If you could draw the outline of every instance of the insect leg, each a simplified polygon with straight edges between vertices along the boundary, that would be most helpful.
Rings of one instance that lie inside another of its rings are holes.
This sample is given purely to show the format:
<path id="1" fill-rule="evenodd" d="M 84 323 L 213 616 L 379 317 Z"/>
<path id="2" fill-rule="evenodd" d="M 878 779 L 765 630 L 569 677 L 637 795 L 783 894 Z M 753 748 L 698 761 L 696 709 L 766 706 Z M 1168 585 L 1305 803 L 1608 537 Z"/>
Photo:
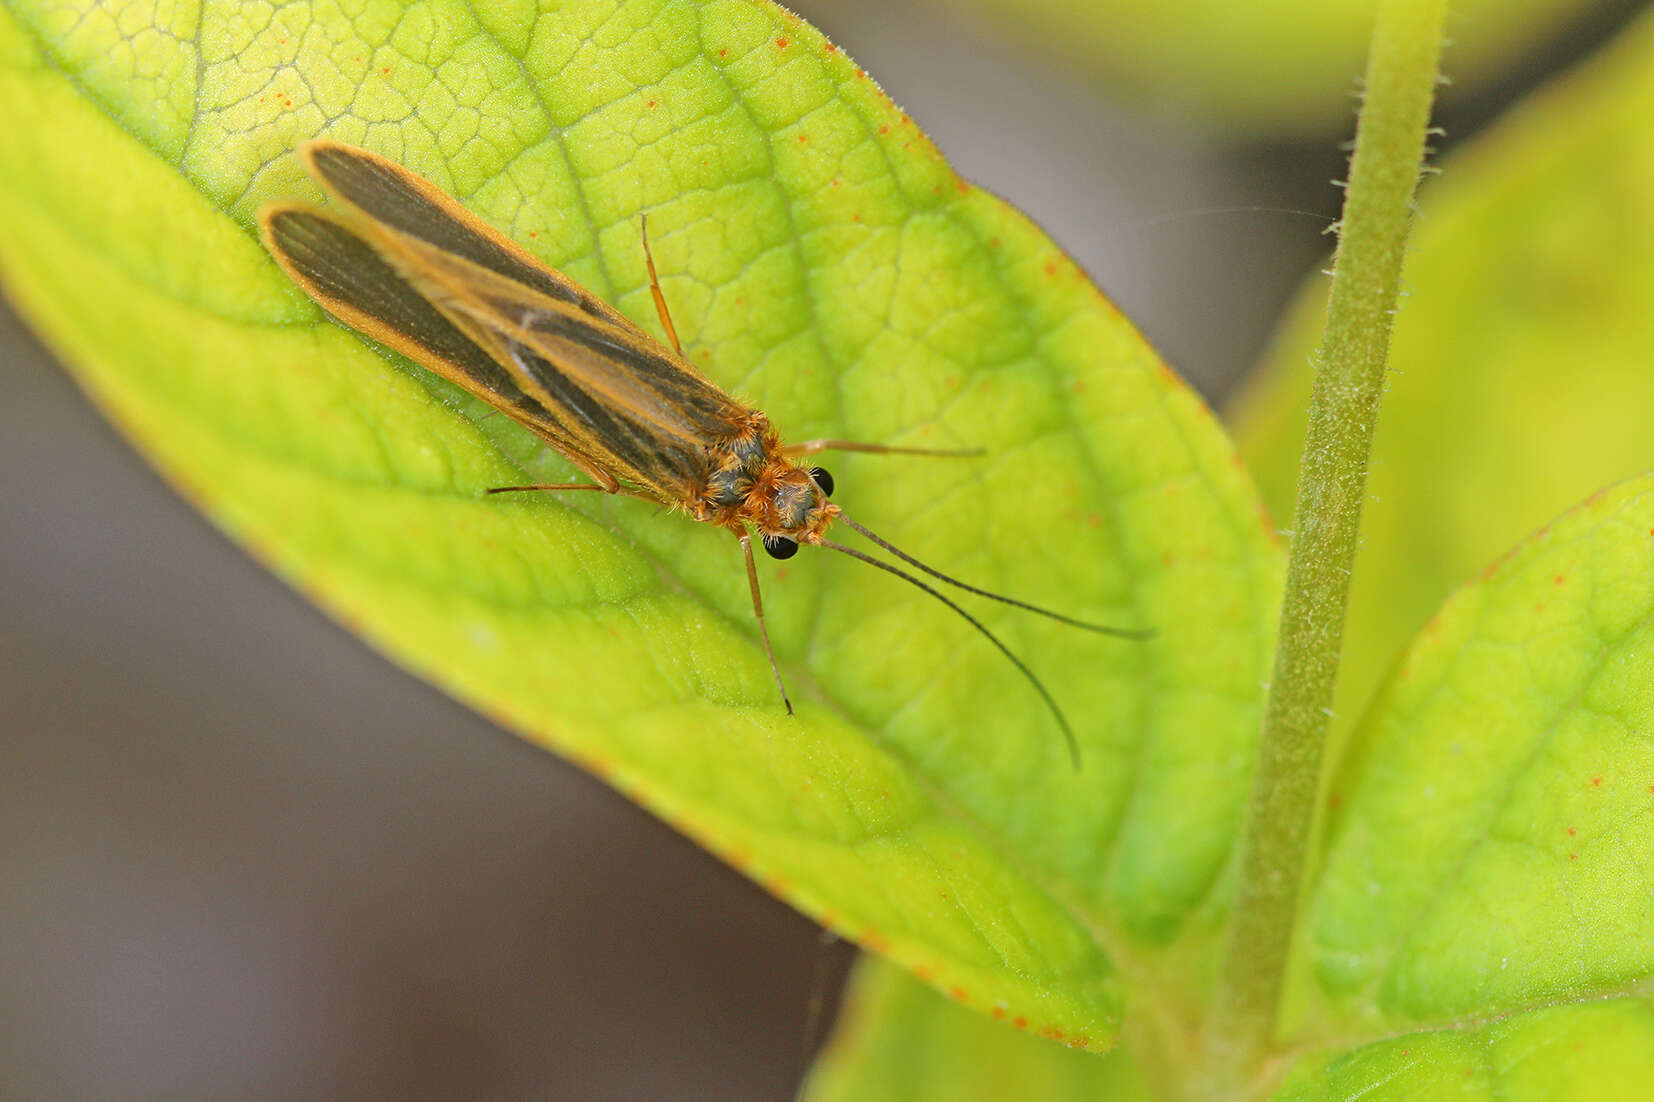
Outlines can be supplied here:
<path id="1" fill-rule="evenodd" d="M 512 492 L 539 491 L 600 491 L 612 493 L 618 492 L 619 486 L 612 488 L 593 483 L 563 483 L 561 484 L 530 484 L 487 488 L 484 493 L 493 494 Z"/>
<path id="2" fill-rule="evenodd" d="M 752 598 L 754 614 L 759 627 L 761 640 L 787 713 L 792 716 L 793 709 L 768 636 L 757 573 L 751 547 L 751 533 L 744 528 L 735 531 L 743 553 Z"/>
<path id="3" fill-rule="evenodd" d="M 624 495 L 659 504 L 659 499 L 652 493 L 637 487 L 616 485 L 613 489 L 603 485 L 591 483 L 562 483 L 560 484 L 533 484 L 487 488 L 484 493 L 495 494 L 514 492 L 524 492 L 599 491 Z"/>
<path id="4" fill-rule="evenodd" d="M 937 449 L 897 446 L 833 439 L 814 439 L 786 446 L 782 449 L 785 454 L 791 456 L 804 456 L 827 450 L 956 458 L 981 456 L 987 453 L 985 448 L 954 449 Z"/>
<path id="5" fill-rule="evenodd" d="M 591 483 L 531 484 L 488 488 L 485 492 L 489 494 L 535 491 L 553 492 L 566 491 L 600 491 L 612 494 L 622 494 L 650 501 L 658 501 L 655 495 L 637 487 L 623 485 L 610 473 L 600 468 L 565 456 L 576 466 L 595 480 Z"/>
<path id="6" fill-rule="evenodd" d="M 681 356 L 683 351 L 673 323 L 661 288 L 647 237 L 647 213 L 640 217 L 640 236 L 650 281 L 650 288 L 659 317 L 674 350 Z"/>

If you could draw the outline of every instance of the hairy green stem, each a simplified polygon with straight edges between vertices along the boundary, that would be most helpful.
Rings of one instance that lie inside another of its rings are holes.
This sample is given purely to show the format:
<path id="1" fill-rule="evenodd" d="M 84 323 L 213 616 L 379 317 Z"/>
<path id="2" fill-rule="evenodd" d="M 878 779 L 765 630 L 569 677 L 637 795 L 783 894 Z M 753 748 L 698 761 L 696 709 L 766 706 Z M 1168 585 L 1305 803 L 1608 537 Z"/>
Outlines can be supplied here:
<path id="1" fill-rule="evenodd" d="M 1266 1055 L 1274 1034 L 1313 820 L 1323 747 L 1327 735 L 1361 509 L 1405 247 L 1437 74 L 1445 0 L 1384 0 L 1377 13 L 1336 261 L 1325 333 L 1315 359 L 1317 365 L 1276 654 L 1241 858 L 1241 879 L 1216 997 L 1210 1047 L 1215 1071 L 1232 1084 Z"/>

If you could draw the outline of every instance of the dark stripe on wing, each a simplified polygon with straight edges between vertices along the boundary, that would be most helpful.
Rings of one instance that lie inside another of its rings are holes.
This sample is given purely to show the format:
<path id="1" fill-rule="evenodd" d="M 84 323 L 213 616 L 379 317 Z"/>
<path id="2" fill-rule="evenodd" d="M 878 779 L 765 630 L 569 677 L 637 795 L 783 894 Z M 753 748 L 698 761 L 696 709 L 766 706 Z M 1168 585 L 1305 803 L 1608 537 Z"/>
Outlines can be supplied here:
<path id="1" fill-rule="evenodd" d="M 269 242 L 302 285 L 331 309 L 339 306 L 360 314 L 368 321 L 395 331 L 433 356 L 461 367 L 485 389 L 513 399 L 524 396 L 507 371 L 484 353 L 413 287 L 366 241 L 345 224 L 321 212 L 288 207 L 272 213 L 267 220 Z"/>
<path id="2" fill-rule="evenodd" d="M 469 223 L 475 218 L 445 194 L 397 164 L 362 150 L 319 140 L 306 146 L 306 155 L 319 181 L 339 200 L 394 229 L 476 263 L 546 295 L 586 309 L 590 297 L 571 281 L 553 278 L 543 266 L 531 264 Z"/>
<path id="3" fill-rule="evenodd" d="M 563 419 L 583 425 L 594 449 L 606 452 L 611 469 L 660 493 L 665 499 L 677 501 L 693 498 L 703 491 L 712 469 L 705 440 L 674 433 L 663 433 L 659 425 L 637 415 L 636 408 L 613 402 L 586 389 L 583 378 L 565 371 L 562 364 L 541 354 L 541 347 L 512 343 L 511 350 L 523 370 L 543 389 Z"/>
<path id="4" fill-rule="evenodd" d="M 282 207 L 261 215 L 268 247 L 305 291 L 347 324 L 392 347 L 502 410 L 567 454 L 571 442 L 536 398 L 524 393 L 509 370 L 471 340 L 348 225 L 320 211 L 298 207 Z"/>
<path id="5" fill-rule="evenodd" d="M 557 363 L 562 371 L 586 390 L 611 405 L 628 408 L 639 422 L 653 423 L 661 431 L 710 444 L 735 435 L 752 412 L 630 323 L 622 327 L 567 308 L 524 310 L 521 302 L 491 299 L 490 303 L 524 332 L 525 340 L 546 360 Z"/>

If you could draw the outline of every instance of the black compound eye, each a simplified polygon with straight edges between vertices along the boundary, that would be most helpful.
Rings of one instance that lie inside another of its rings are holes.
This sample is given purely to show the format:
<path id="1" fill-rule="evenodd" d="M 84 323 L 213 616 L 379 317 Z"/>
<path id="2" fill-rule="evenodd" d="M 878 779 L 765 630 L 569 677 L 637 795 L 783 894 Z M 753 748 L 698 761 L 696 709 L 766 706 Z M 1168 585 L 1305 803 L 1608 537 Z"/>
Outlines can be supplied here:
<path id="1" fill-rule="evenodd" d="M 824 494 L 830 497 L 834 491 L 835 485 L 832 475 L 823 467 L 812 467 L 809 472 L 810 476 L 816 483 Z"/>
<path id="2" fill-rule="evenodd" d="M 793 539 L 782 536 L 765 536 L 762 540 L 765 551 L 773 558 L 782 560 L 790 558 L 798 551 L 798 543 Z"/>

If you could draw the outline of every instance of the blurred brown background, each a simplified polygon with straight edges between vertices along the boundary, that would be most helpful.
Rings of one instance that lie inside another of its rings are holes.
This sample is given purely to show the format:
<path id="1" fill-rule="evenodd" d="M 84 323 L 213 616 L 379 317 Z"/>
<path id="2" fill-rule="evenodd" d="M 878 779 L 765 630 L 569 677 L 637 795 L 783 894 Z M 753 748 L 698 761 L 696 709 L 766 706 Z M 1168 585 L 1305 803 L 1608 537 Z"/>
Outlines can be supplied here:
<path id="1" fill-rule="evenodd" d="M 801 1072 L 811 998 L 835 993 L 851 953 L 823 945 L 812 925 L 572 767 L 518 742 L 382 661 L 254 565 L 176 498 L 104 423 L 11 314 L 0 316 L 0 879 L 0 1099 L 574 1099 L 789 1099 Z M 1215 402 L 1255 358 L 1280 307 L 1323 256 L 1344 162 L 1333 137 L 1293 146 L 1237 146 L 1127 113 L 1077 75 L 1006 47 L 922 0 L 819 0 L 794 5 L 865 65 L 964 173 L 1023 208 L 1084 265 L 1180 371 Z M 1444 121 L 1451 141 L 1466 136 L 1530 83 L 1587 49 L 1639 5 L 1621 2 Z"/>

